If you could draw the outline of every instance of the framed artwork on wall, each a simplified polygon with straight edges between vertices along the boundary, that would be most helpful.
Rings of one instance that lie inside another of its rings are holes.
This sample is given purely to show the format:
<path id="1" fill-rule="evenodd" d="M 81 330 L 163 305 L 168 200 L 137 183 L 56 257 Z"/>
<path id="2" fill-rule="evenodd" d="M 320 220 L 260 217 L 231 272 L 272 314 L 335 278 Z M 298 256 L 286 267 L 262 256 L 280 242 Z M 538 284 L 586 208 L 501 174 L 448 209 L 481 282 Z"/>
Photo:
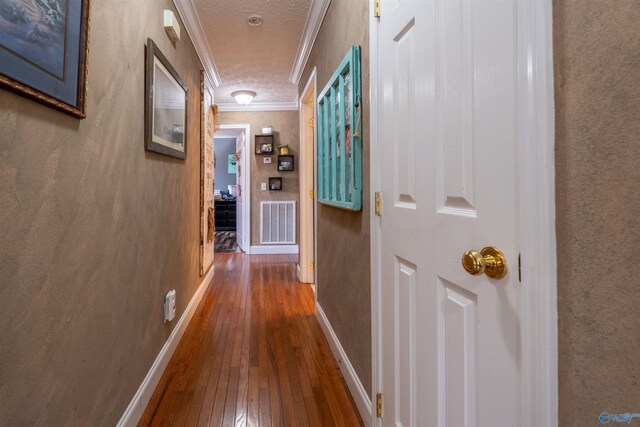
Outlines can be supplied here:
<path id="1" fill-rule="evenodd" d="M 294 171 L 294 156 L 292 155 L 279 155 L 278 158 L 278 171 Z"/>
<path id="2" fill-rule="evenodd" d="M 273 135 L 255 135 L 255 155 L 274 155 L 274 139 Z"/>
<path id="3" fill-rule="evenodd" d="M 270 177 L 269 180 L 269 190 L 272 191 L 281 191 L 282 189 L 282 178 L 280 177 Z"/>
<path id="4" fill-rule="evenodd" d="M 187 149 L 187 99 L 188 87 L 184 81 L 162 53 L 151 38 L 147 39 L 145 94 L 145 149 L 181 159 L 186 159 Z"/>
<path id="5" fill-rule="evenodd" d="M 228 174 L 236 174 L 237 170 L 237 162 L 235 158 L 235 154 L 229 154 L 228 157 Z"/>
<path id="6" fill-rule="evenodd" d="M 89 19 L 89 0 L 0 0 L 0 85 L 17 93 L 81 119 L 85 117 Z"/>

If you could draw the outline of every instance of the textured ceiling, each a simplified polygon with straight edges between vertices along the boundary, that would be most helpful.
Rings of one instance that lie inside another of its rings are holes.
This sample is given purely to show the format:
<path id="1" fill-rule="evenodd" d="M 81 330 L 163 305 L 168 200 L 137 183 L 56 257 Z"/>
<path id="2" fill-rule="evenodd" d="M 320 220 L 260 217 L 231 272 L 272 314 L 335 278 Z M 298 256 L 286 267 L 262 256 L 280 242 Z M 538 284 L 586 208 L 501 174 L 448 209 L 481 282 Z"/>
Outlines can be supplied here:
<path id="1" fill-rule="evenodd" d="M 192 0 L 223 84 L 215 89 L 215 100 L 216 104 L 236 102 L 230 95 L 235 90 L 247 89 L 257 92 L 254 103 L 291 102 L 295 100 L 297 95 L 297 88 L 289 79 L 310 8 L 312 0 Z M 246 24 L 246 17 L 253 14 L 259 14 L 263 19 L 263 24 L 257 27 Z"/>

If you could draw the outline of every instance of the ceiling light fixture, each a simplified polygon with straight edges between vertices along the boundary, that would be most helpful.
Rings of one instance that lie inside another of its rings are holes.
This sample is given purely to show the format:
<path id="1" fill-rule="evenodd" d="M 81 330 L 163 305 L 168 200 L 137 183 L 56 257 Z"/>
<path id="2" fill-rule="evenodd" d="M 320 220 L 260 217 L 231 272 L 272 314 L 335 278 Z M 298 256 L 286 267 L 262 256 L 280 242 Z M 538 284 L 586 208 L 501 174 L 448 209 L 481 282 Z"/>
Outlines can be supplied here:
<path id="1" fill-rule="evenodd" d="M 247 90 L 238 90 L 240 91 L 235 91 L 231 93 L 231 94 L 239 104 L 244 105 L 246 105 L 252 102 L 253 98 L 256 96 L 256 92 L 251 91 Z"/>
<path id="2" fill-rule="evenodd" d="M 246 21 L 248 25 L 253 26 L 258 26 L 262 24 L 263 23 L 263 19 L 260 15 L 254 14 L 247 16 Z"/>

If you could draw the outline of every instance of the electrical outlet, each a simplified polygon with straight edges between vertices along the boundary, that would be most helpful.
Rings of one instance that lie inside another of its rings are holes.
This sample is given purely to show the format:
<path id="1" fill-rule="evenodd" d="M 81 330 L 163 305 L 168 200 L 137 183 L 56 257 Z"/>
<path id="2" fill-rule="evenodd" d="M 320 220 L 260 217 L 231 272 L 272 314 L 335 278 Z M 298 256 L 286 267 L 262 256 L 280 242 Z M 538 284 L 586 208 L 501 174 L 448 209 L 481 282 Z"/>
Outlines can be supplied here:
<path id="1" fill-rule="evenodd" d="M 266 191 L 267 189 L 267 184 L 266 182 L 262 182 L 261 185 L 261 189 L 262 191 Z"/>
<path id="2" fill-rule="evenodd" d="M 165 297 L 164 308 L 164 316 L 165 322 L 170 322 L 175 318 L 176 308 L 176 290 L 172 290 L 167 293 Z"/>

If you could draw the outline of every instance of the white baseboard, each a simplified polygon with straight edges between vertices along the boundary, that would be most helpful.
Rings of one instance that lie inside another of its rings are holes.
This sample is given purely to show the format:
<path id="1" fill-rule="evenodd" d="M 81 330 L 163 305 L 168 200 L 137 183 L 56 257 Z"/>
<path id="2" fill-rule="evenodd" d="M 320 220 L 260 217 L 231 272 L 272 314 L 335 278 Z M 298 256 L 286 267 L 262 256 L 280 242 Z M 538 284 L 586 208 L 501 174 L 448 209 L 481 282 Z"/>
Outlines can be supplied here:
<path id="1" fill-rule="evenodd" d="M 132 427 L 137 425 L 150 399 L 182 337 L 199 304 L 202 299 L 214 273 L 214 267 L 212 266 L 199 286 L 168 339 L 165 343 L 136 393 L 116 426 L 121 427 Z"/>
<path id="2" fill-rule="evenodd" d="M 366 426 L 370 426 L 372 418 L 372 402 L 357 375 L 343 348 L 331 326 L 319 303 L 316 303 L 316 317 L 319 322 L 330 345 L 333 354 L 337 361 L 341 371 L 362 418 Z"/>
<path id="3" fill-rule="evenodd" d="M 251 255 L 262 254 L 298 254 L 298 245 L 258 245 L 250 247 L 250 251 Z"/>

